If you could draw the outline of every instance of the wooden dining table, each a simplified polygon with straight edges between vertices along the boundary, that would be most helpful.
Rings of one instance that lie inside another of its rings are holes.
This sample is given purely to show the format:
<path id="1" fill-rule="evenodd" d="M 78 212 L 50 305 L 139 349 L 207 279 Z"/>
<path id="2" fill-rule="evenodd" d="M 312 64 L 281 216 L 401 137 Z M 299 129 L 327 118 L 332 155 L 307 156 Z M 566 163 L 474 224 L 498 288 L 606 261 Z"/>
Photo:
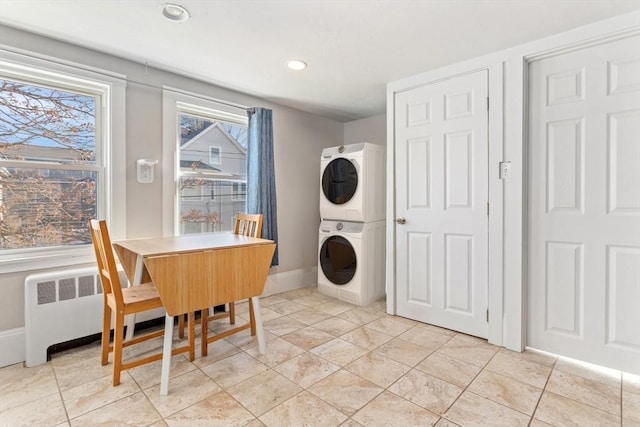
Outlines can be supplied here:
<path id="1" fill-rule="evenodd" d="M 149 281 L 154 283 L 166 311 L 160 393 L 167 396 L 170 370 L 174 322 L 174 317 L 235 301 L 250 299 L 254 307 L 257 339 L 260 353 L 264 354 L 266 350 L 258 297 L 263 293 L 275 248 L 275 241 L 238 235 L 230 233 L 208 233 L 155 238 L 135 239 L 116 241 L 113 245 L 130 283 L 135 285 Z"/>

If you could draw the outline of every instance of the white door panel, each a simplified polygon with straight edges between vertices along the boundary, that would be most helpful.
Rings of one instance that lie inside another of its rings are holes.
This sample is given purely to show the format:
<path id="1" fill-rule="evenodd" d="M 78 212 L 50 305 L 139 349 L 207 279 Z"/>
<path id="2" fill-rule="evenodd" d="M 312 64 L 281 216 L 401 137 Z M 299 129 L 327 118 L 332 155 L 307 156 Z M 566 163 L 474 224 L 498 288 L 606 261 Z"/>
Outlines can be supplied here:
<path id="1" fill-rule="evenodd" d="M 528 313 L 528 346 L 627 371 L 640 373 L 640 37 L 636 36 L 535 61 L 530 64 L 529 146 Z"/>
<path id="2" fill-rule="evenodd" d="M 395 138 L 396 150 L 396 216 L 406 219 L 406 223 L 396 225 L 396 265 L 397 313 L 402 316 L 482 337 L 487 337 L 488 326 L 486 315 L 487 304 L 488 246 L 487 236 L 488 228 L 487 205 L 488 196 L 487 85 L 487 71 L 479 71 L 471 74 L 420 87 L 396 94 Z"/>

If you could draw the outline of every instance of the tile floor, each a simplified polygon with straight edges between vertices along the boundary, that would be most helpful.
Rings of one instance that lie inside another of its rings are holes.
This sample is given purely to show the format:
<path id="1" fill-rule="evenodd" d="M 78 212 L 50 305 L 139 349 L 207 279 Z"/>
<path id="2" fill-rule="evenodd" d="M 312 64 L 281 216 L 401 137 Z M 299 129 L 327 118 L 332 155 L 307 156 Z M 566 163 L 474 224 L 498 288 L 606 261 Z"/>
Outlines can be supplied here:
<path id="1" fill-rule="evenodd" d="M 0 369 L 0 426 L 94 426 L 98 425 L 173 426 L 441 426 L 640 426 L 640 378 L 604 369 L 589 369 L 568 360 L 532 352 L 516 353 L 490 345 L 485 341 L 437 327 L 387 315 L 383 301 L 362 308 L 328 298 L 313 288 L 305 288 L 261 299 L 267 339 L 267 355 L 259 355 L 256 341 L 244 332 L 210 345 L 209 356 L 190 363 L 184 355 L 173 357 L 169 396 L 159 396 L 160 361 L 125 372 L 120 387 L 111 386 L 111 366 L 100 366 L 99 342 L 55 355 L 50 363 L 28 369 L 19 364 Z M 213 333 L 228 329 L 228 320 L 211 323 Z M 236 306 L 240 317 L 247 317 L 247 304 Z M 161 347 L 161 339 L 138 351 Z"/>

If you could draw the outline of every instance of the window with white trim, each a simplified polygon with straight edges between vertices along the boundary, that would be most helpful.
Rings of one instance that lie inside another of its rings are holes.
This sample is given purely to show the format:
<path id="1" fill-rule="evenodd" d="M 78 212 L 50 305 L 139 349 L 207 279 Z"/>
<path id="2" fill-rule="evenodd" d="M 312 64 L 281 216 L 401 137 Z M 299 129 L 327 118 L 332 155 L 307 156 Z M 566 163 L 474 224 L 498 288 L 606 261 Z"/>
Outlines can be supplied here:
<path id="1" fill-rule="evenodd" d="M 218 108 L 214 102 L 208 102 L 199 97 L 188 97 L 171 92 L 165 91 L 164 105 L 167 111 L 164 120 L 165 131 L 169 132 L 176 131 L 172 144 L 176 160 L 174 164 L 176 170 L 174 184 L 174 218 L 173 231 L 177 234 L 186 234 L 208 232 L 229 231 L 233 230 L 236 213 L 246 211 L 246 199 L 242 193 L 246 193 L 246 155 L 247 119 L 244 114 L 232 113 Z M 165 180 L 165 192 L 168 184 Z M 165 138 L 166 144 L 170 138 Z"/>
<path id="2" fill-rule="evenodd" d="M 74 68 L 0 51 L 0 258 L 3 267 L 12 263 L 12 268 L 0 268 L 3 271 L 17 271 L 30 268 L 25 263 L 56 258 L 60 261 L 51 265 L 67 265 L 73 262 L 86 262 L 92 258 L 78 260 L 78 256 L 91 256 L 91 240 L 88 224 L 89 219 L 97 217 L 111 219 L 111 199 L 107 192 L 110 188 L 123 193 L 124 178 L 112 180 L 111 138 L 114 133 L 112 110 L 114 102 L 124 102 L 124 85 L 122 81 L 105 76 L 97 81 L 96 74 L 79 70 L 75 75 Z M 116 115 L 121 122 L 117 128 L 124 131 L 124 116 Z M 125 225 L 116 221 L 117 236 Z"/>

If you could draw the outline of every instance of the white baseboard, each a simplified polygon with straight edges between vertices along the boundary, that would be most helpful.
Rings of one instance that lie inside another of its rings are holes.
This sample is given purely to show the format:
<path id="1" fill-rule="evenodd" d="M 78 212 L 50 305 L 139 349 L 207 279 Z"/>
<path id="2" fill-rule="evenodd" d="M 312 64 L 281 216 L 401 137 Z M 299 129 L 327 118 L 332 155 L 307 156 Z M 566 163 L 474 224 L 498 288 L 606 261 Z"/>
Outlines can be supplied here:
<path id="1" fill-rule="evenodd" d="M 305 287 L 317 285 L 317 266 L 305 268 L 279 273 L 269 274 L 263 295 L 263 297 Z"/>
<path id="2" fill-rule="evenodd" d="M 17 328 L 3 331 L 0 331 L 0 368 L 22 362 L 25 360 L 25 331 L 24 327 Z"/>

